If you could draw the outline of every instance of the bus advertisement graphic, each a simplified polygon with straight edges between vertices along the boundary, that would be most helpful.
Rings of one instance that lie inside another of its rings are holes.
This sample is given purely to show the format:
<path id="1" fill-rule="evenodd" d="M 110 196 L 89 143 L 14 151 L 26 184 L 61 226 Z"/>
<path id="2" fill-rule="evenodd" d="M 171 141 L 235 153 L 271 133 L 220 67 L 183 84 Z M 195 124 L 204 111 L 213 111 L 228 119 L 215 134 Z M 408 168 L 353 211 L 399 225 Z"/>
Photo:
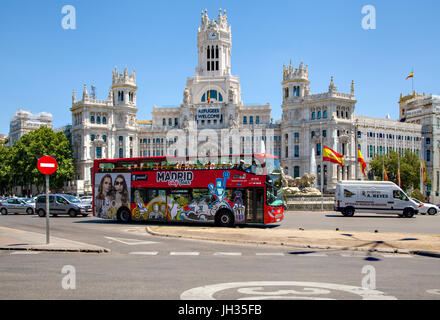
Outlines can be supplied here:
<path id="1" fill-rule="evenodd" d="M 120 207 L 124 206 L 128 208 L 130 207 L 131 181 L 131 173 L 96 173 L 95 178 L 95 197 L 94 201 L 95 211 L 95 216 L 107 219 L 117 219 L 117 212 Z"/>

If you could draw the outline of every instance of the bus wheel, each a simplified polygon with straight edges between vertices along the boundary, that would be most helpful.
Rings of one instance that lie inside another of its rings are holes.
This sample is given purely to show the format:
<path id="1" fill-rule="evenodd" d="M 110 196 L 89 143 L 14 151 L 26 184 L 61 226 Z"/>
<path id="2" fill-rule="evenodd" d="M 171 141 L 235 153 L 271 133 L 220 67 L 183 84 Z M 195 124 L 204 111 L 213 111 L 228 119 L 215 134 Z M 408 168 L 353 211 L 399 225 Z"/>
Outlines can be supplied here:
<path id="1" fill-rule="evenodd" d="M 221 227 L 231 227 L 234 225 L 234 221 L 232 213 L 228 210 L 221 210 L 217 213 L 216 218 L 216 224 Z"/>
<path id="2" fill-rule="evenodd" d="M 118 221 L 121 222 L 126 223 L 130 222 L 131 218 L 131 212 L 126 208 L 124 208 L 118 212 L 117 217 Z"/>
<path id="3" fill-rule="evenodd" d="M 346 208 L 343 212 L 342 214 L 346 217 L 352 217 L 354 214 L 354 209 L 352 208 Z"/>
<path id="4" fill-rule="evenodd" d="M 405 218 L 412 218 L 414 215 L 414 213 L 412 209 L 407 208 L 407 209 L 404 210 L 403 214 Z"/>

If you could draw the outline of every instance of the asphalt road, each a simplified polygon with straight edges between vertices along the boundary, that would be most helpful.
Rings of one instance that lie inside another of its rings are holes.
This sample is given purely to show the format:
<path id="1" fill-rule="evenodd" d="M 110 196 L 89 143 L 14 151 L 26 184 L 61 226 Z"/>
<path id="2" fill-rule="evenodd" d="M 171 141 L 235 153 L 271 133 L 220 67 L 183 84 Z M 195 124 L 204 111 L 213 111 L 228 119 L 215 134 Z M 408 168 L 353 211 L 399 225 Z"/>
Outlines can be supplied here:
<path id="1" fill-rule="evenodd" d="M 0 251 L 0 299 L 150 299 L 154 300 L 185 299 L 323 299 L 440 299 L 440 259 L 405 255 L 366 254 L 334 251 L 308 251 L 291 248 L 233 245 L 150 236 L 145 231 L 145 224 L 132 224 L 126 225 L 106 222 L 92 217 L 84 218 L 56 217 L 51 220 L 51 234 L 54 236 L 101 246 L 111 249 L 110 253 L 93 254 L 89 253 L 37 253 Z M 7 227 L 45 233 L 45 220 L 36 216 L 9 215 L 0 217 L 0 225 Z M 289 214 L 281 228 L 287 227 L 291 223 L 299 223 L 303 218 L 303 225 L 317 223 L 309 220 L 312 214 L 317 219 L 334 219 L 321 214 L 311 213 Z M 439 221 L 439 217 L 421 217 L 420 221 L 426 221 L 426 229 L 434 221 Z M 398 219 L 398 224 L 419 221 L 415 219 Z M 390 218 L 381 220 L 371 219 L 378 226 L 382 220 L 388 222 Z M 351 223 L 359 220 L 343 218 Z M 366 287 L 376 291 L 362 289 Z"/>
<path id="2" fill-rule="evenodd" d="M 357 213 L 352 217 L 344 217 L 340 213 L 333 211 L 318 212 L 318 211 L 311 212 L 299 211 L 288 211 L 285 215 L 285 220 L 278 226 L 281 228 L 288 228 L 295 229 L 302 228 L 306 230 L 326 229 L 331 230 L 338 228 L 342 231 L 360 231 L 373 232 L 377 230 L 380 232 L 397 232 L 410 233 L 433 234 L 440 234 L 440 214 L 432 216 L 426 215 L 416 215 L 412 218 L 401 218 L 396 215 L 390 215 L 367 213 Z"/>

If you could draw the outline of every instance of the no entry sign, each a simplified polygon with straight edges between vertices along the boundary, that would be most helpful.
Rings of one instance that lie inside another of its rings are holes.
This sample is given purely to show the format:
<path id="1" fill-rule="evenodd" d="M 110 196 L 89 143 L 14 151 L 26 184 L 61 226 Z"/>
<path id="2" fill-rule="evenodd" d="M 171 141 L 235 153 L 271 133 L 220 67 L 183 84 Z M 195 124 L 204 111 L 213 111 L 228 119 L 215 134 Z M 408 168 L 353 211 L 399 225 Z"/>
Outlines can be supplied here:
<path id="1" fill-rule="evenodd" d="M 42 156 L 38 161 L 37 165 L 38 169 L 42 174 L 49 175 L 54 174 L 57 169 L 57 163 L 55 159 L 53 157 L 49 156 Z"/>

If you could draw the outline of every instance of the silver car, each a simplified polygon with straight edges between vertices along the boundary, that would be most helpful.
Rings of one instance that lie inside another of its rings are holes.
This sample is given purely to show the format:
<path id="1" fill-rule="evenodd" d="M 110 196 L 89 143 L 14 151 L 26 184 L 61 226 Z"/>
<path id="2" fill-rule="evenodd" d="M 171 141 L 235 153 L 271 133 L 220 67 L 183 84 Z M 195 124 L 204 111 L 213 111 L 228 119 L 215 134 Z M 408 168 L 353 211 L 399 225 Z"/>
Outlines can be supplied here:
<path id="1" fill-rule="evenodd" d="M 0 202 L 0 211 L 2 215 L 7 215 L 8 213 L 12 213 L 16 214 L 21 213 L 25 213 L 31 215 L 35 213 L 34 206 L 30 203 L 26 203 L 24 200 L 16 198 L 9 198 L 11 199 L 7 199 Z"/>
<path id="2" fill-rule="evenodd" d="M 87 216 L 92 213 L 92 206 L 82 203 L 78 198 L 71 195 L 65 194 L 49 194 L 49 207 L 51 215 L 56 216 L 62 214 L 67 214 L 72 217 L 74 217 L 78 215 Z M 36 201 L 36 207 L 35 211 L 40 217 L 44 217 L 46 214 L 46 195 L 39 195 Z"/>

